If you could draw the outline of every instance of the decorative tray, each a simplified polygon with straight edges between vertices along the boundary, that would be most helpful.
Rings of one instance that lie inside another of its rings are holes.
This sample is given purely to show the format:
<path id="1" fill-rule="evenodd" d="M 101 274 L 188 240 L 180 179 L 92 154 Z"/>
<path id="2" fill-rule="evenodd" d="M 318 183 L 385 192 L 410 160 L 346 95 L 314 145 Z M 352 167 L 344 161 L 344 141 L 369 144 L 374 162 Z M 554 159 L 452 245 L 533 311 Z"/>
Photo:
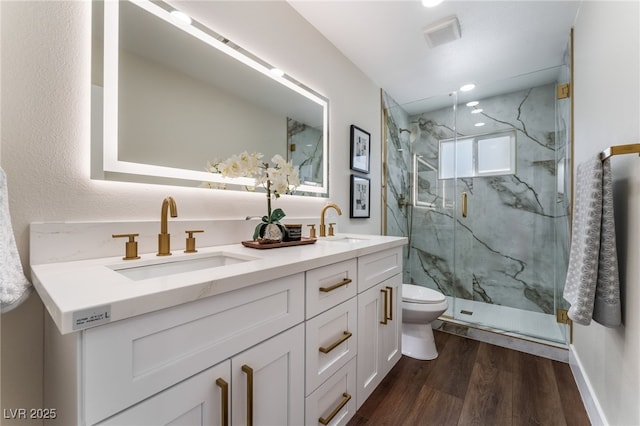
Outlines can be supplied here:
<path id="1" fill-rule="evenodd" d="M 301 237 L 301 240 L 297 241 L 293 241 L 274 243 L 260 243 L 257 241 L 252 241 L 250 240 L 241 242 L 244 246 L 257 249 L 269 249 L 283 247 L 302 245 L 313 244 L 318 240 L 315 238 Z"/>

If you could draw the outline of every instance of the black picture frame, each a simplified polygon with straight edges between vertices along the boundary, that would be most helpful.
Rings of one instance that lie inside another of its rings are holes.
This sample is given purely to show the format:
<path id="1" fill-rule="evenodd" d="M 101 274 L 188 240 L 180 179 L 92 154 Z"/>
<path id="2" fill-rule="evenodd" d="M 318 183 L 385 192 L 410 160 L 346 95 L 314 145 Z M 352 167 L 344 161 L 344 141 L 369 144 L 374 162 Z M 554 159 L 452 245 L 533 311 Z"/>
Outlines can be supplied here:
<path id="1" fill-rule="evenodd" d="M 362 172 L 368 174 L 370 171 L 370 150 L 371 138 L 370 133 L 354 125 L 350 125 L 350 167 L 352 170 Z"/>
<path id="2" fill-rule="evenodd" d="M 370 218 L 370 207 L 371 191 L 370 178 L 352 174 L 350 180 L 350 218 Z"/>

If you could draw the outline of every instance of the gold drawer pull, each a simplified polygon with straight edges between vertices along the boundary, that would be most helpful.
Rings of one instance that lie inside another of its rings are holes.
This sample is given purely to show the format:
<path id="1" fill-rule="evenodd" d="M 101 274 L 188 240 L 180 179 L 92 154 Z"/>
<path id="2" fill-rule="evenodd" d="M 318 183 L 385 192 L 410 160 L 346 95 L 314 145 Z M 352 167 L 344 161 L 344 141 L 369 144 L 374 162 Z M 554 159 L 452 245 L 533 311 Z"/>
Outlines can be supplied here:
<path id="1" fill-rule="evenodd" d="M 348 403 L 352 396 L 345 392 L 344 394 L 343 392 L 343 398 L 344 398 L 338 406 L 329 414 L 328 418 L 326 418 L 320 417 L 318 421 L 322 424 L 324 425 L 328 425 L 332 420 L 344 406 Z"/>
<path id="2" fill-rule="evenodd" d="M 216 383 L 221 389 L 221 394 L 222 392 L 221 399 L 221 426 L 228 426 L 229 422 L 228 420 L 229 418 L 228 406 L 229 390 L 228 383 L 221 378 L 216 379 Z"/>
<path id="3" fill-rule="evenodd" d="M 388 319 L 387 315 L 388 307 L 388 292 L 385 288 L 380 290 L 384 295 L 384 305 L 383 318 L 381 322 L 380 320 L 380 324 L 387 325 L 387 321 Z"/>
<path id="4" fill-rule="evenodd" d="M 318 289 L 322 292 L 329 292 L 346 285 L 352 282 L 352 280 L 348 278 L 345 278 L 339 283 L 333 285 L 329 287 L 321 287 Z"/>
<path id="5" fill-rule="evenodd" d="M 320 346 L 319 351 L 323 353 L 328 353 L 344 342 L 351 337 L 352 337 L 352 333 L 348 331 L 344 331 L 343 333 L 343 337 L 342 337 L 328 347 L 321 347 Z"/>
<path id="6" fill-rule="evenodd" d="M 389 293 L 389 316 L 386 318 L 389 320 L 393 320 L 393 288 L 388 286 L 385 288 L 388 289 Z"/>
<path id="7" fill-rule="evenodd" d="M 253 369 L 246 364 L 241 366 L 241 370 L 247 374 L 247 406 L 246 410 L 247 417 L 246 426 L 252 426 L 253 422 Z"/>

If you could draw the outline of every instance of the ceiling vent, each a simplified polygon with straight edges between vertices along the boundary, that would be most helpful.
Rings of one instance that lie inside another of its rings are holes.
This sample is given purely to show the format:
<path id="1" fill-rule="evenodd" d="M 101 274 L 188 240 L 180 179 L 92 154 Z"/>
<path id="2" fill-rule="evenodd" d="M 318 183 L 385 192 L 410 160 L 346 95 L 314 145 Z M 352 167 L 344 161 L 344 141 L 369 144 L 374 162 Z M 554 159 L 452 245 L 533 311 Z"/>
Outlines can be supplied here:
<path id="1" fill-rule="evenodd" d="M 459 21 L 456 16 L 451 16 L 436 22 L 424 28 L 423 33 L 429 47 L 434 48 L 434 47 L 460 39 L 461 33 Z"/>

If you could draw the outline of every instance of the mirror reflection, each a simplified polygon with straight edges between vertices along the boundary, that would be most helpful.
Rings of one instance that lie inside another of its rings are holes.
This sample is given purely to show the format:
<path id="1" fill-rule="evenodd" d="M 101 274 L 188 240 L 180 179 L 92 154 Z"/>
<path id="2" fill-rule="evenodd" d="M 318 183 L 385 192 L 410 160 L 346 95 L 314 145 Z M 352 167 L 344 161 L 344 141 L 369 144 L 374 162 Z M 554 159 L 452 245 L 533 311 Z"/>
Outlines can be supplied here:
<path id="1" fill-rule="evenodd" d="M 243 178 L 229 178 L 208 171 L 207 164 L 219 162 L 244 151 L 261 153 L 267 160 L 278 154 L 298 167 L 301 184 L 296 194 L 327 196 L 328 170 L 326 162 L 328 103 L 326 99 L 286 75 L 275 74 L 269 65 L 222 36 L 193 21 L 189 24 L 173 20 L 170 6 L 161 2 L 123 1 L 94 4 L 94 37 L 103 33 L 102 41 L 94 41 L 94 70 L 104 70 L 93 74 L 93 118 L 104 118 L 102 132 L 94 132 L 95 139 L 102 139 L 103 161 L 93 158 L 93 166 L 102 164 L 101 173 L 92 172 L 92 176 L 111 179 L 178 184 L 242 190 L 250 182 Z M 94 140 L 93 145 L 97 150 L 100 144 Z"/>

